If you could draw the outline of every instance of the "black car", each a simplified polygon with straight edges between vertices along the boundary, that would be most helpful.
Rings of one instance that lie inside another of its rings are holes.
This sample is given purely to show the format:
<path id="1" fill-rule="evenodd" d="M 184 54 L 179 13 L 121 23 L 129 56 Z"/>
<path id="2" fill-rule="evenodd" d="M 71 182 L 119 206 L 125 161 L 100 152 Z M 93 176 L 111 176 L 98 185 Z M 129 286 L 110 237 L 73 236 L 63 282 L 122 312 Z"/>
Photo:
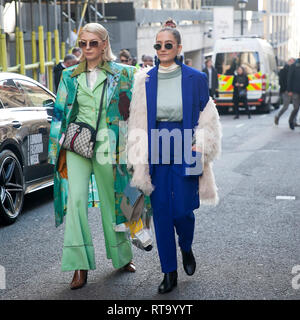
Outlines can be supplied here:
<path id="1" fill-rule="evenodd" d="M 55 96 L 52 92 L 36 81 L 28 77 L 18 74 L 0 72 L 0 220 L 2 224 L 11 224 L 16 220 L 22 209 L 24 199 L 24 195 L 52 185 L 53 183 L 53 165 L 47 163 L 49 134 Z"/>

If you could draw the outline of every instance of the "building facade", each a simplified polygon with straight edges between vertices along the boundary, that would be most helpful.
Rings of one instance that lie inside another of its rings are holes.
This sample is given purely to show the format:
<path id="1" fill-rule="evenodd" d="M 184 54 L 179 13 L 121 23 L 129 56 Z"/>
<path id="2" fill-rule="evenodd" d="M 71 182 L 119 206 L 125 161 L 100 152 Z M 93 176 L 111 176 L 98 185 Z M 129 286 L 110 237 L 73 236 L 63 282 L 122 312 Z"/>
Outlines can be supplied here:
<path id="1" fill-rule="evenodd" d="M 293 22 L 293 10 L 295 3 L 300 1 L 290 0 L 263 0 L 263 6 L 262 8 L 264 12 L 264 38 L 269 41 L 272 45 L 275 51 L 276 57 L 277 55 L 279 65 L 283 65 L 287 61 L 293 50 L 292 46 L 295 39 L 292 38 L 292 30 L 295 19 Z"/>
<path id="2" fill-rule="evenodd" d="M 172 9 L 177 10 L 184 9 L 188 10 L 193 9 L 201 9 L 201 2 L 204 0 L 135 0 L 134 3 L 135 8 L 142 9 Z M 125 0 L 121 1 L 117 0 L 107 1 L 109 2 L 128 2 Z"/>

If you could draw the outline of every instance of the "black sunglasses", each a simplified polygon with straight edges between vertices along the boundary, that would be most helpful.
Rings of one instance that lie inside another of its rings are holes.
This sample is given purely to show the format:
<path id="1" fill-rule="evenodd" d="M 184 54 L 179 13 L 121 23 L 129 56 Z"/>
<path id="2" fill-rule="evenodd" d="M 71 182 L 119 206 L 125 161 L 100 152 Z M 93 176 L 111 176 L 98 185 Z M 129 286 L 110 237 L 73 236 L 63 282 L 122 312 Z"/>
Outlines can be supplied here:
<path id="1" fill-rule="evenodd" d="M 164 45 L 165 49 L 170 50 L 173 48 L 173 44 L 171 43 L 167 43 L 165 44 Z M 154 49 L 157 50 L 157 51 L 162 49 L 162 45 L 158 43 L 157 42 L 154 46 Z"/>
<path id="2" fill-rule="evenodd" d="M 101 41 L 95 40 L 89 41 L 81 40 L 77 42 L 79 43 L 78 44 L 80 48 L 84 48 L 87 47 L 87 46 L 89 42 L 89 47 L 95 48 L 99 46 L 99 42 Z"/>
<path id="3" fill-rule="evenodd" d="M 127 59 L 122 59 L 119 61 L 127 63 L 129 60 Z"/>

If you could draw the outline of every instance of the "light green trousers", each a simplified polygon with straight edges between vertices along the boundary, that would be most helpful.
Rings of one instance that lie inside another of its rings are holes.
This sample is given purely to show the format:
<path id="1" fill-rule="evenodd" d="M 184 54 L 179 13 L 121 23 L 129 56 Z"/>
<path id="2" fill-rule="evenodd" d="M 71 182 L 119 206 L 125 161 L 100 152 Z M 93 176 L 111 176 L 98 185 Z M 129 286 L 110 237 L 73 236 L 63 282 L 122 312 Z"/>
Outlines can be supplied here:
<path id="1" fill-rule="evenodd" d="M 116 219 L 115 214 L 114 179 L 111 164 L 99 164 L 96 159 L 96 155 L 91 159 L 87 159 L 76 154 L 68 151 L 67 156 L 68 180 L 69 181 L 67 210 L 65 226 L 64 245 L 62 259 L 62 271 L 81 270 L 91 270 L 96 268 L 94 249 L 90 230 L 88 222 L 88 191 L 89 181 L 92 171 L 94 173 L 99 195 L 102 220 L 106 250 L 106 255 L 108 259 L 112 259 L 113 267 L 120 268 L 128 263 L 132 260 L 132 255 L 131 244 L 124 232 L 115 232 L 113 228 Z"/>

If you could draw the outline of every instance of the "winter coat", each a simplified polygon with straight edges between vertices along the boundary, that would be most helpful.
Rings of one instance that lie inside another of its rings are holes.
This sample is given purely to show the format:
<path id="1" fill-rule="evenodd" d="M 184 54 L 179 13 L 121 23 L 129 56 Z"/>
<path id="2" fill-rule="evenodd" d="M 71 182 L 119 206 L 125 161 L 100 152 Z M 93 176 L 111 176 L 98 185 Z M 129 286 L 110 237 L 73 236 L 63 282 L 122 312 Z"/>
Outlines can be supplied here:
<path id="1" fill-rule="evenodd" d="M 62 65 L 61 61 L 60 63 L 56 65 L 53 69 L 54 77 L 55 90 L 57 91 L 58 89 L 59 83 L 61 79 L 62 71 L 66 68 Z"/>
<path id="2" fill-rule="evenodd" d="M 183 108 L 183 123 L 184 129 L 194 129 L 194 133 L 197 148 L 204 151 L 202 155 L 203 167 L 203 174 L 199 178 L 199 187 L 200 203 L 205 204 L 216 205 L 219 200 L 212 165 L 213 160 L 219 156 L 221 151 L 221 137 L 222 135 L 218 112 L 212 99 L 205 95 L 200 94 L 201 88 L 208 92 L 206 75 L 194 69 L 182 64 L 182 86 Z M 145 194 L 150 195 L 153 190 L 153 186 L 151 182 L 151 164 L 149 165 L 150 154 L 149 141 L 149 135 L 151 128 L 154 128 L 155 122 L 152 112 L 156 107 L 157 91 L 157 78 L 158 66 L 149 69 L 142 69 L 136 73 L 130 109 L 130 115 L 128 125 L 128 144 L 127 148 L 128 156 L 128 168 L 133 169 L 133 174 L 131 184 L 142 190 Z M 138 161 L 136 155 L 139 156 Z"/>
<path id="3" fill-rule="evenodd" d="M 287 64 L 280 70 L 279 75 L 280 92 L 281 93 L 283 93 L 287 91 L 288 74 L 289 70 L 289 65 Z"/>
<path id="4" fill-rule="evenodd" d="M 233 81 L 232 86 L 233 84 L 234 90 L 233 96 L 235 100 L 239 98 L 239 91 L 245 89 L 247 90 L 247 88 L 249 84 L 249 80 L 247 75 L 245 74 L 241 74 L 243 75 L 235 75 Z M 239 83 L 245 85 L 242 87 L 238 87 L 234 85 L 237 83 Z"/>
<path id="5" fill-rule="evenodd" d="M 69 122 L 75 120 L 78 112 L 78 104 L 76 99 L 78 82 L 77 78 L 82 72 L 86 71 L 86 61 L 66 69 L 62 72 L 62 78 L 60 82 L 54 108 L 54 112 L 50 130 L 49 145 L 49 163 L 55 164 L 54 181 L 54 200 L 55 218 L 56 226 L 61 224 L 67 211 L 68 185 L 68 178 L 60 172 L 59 168 L 66 167 L 65 159 L 63 149 L 59 144 L 62 134 L 65 133 Z M 113 62 L 107 62 L 100 66 L 105 71 L 107 76 L 106 119 L 107 127 L 114 132 L 114 136 L 109 136 L 110 149 L 112 153 L 115 194 L 117 223 L 125 222 L 126 220 L 123 215 L 120 206 L 124 189 L 129 180 L 129 175 L 126 167 L 126 163 L 122 164 L 117 168 L 117 163 L 119 162 L 120 148 L 125 148 L 125 144 L 119 146 L 119 140 L 114 142 L 114 137 L 118 140 L 120 125 L 128 118 L 129 112 L 129 107 L 134 76 L 135 68 L 118 64 Z M 98 193 L 95 181 L 92 174 L 89 192 L 89 207 L 94 206 L 99 206 L 98 199 Z"/>
<path id="6" fill-rule="evenodd" d="M 287 87 L 288 92 L 292 92 L 295 93 L 300 94 L 300 59 L 297 59 L 296 62 L 289 67 L 288 78 L 288 83 Z"/>
<path id="7" fill-rule="evenodd" d="M 213 66 L 212 69 L 212 73 L 211 88 L 208 89 L 211 89 L 212 95 L 213 96 L 218 93 L 217 91 L 219 87 L 218 75 L 216 70 Z M 209 74 L 208 69 L 206 66 L 203 70 L 204 73 L 206 73 L 208 81 L 208 85 L 209 83 Z"/>

